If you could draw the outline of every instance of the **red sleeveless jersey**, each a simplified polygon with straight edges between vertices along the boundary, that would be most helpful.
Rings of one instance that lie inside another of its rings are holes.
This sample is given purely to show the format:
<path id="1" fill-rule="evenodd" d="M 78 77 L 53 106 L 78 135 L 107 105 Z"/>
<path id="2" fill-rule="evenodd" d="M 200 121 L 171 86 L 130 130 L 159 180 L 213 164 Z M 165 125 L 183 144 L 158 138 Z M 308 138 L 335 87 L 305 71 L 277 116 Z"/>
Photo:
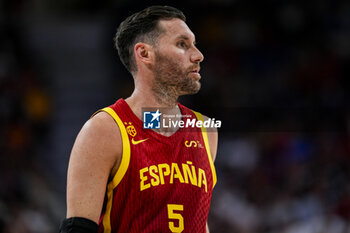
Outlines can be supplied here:
<path id="1" fill-rule="evenodd" d="M 108 183 L 106 196 L 99 224 L 99 233 L 133 233 L 174 232 L 205 233 L 207 220 L 213 188 L 216 182 L 216 174 L 210 152 L 207 135 L 205 127 L 188 130 L 180 127 L 171 137 L 164 136 L 150 129 L 143 129 L 143 123 L 132 111 L 128 105 L 123 99 L 119 99 L 115 104 L 101 110 L 111 115 L 120 128 L 123 144 L 123 152 L 120 166 L 112 180 Z M 194 119 L 203 120 L 202 115 L 178 104 L 182 114 Z"/>

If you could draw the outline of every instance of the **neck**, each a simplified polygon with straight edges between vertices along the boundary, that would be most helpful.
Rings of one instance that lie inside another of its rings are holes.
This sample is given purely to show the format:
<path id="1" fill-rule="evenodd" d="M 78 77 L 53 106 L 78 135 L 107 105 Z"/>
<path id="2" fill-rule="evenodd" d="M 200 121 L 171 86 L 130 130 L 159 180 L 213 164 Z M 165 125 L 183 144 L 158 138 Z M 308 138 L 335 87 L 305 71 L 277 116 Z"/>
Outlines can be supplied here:
<path id="1" fill-rule="evenodd" d="M 174 96 L 168 95 L 164 92 L 155 92 L 152 88 L 146 89 L 148 88 L 135 88 L 134 92 L 130 97 L 125 100 L 138 118 L 142 119 L 142 108 L 162 108 L 162 111 L 167 114 L 181 114 L 177 104 L 178 96 L 172 95 Z"/>
<path id="2" fill-rule="evenodd" d="M 135 89 L 133 93 L 130 97 L 125 100 L 128 104 L 136 116 L 141 120 L 143 120 L 143 108 L 153 108 L 154 110 L 159 109 L 163 115 L 167 115 L 174 116 L 172 120 L 181 120 L 181 112 L 179 108 L 177 103 L 179 94 L 175 86 L 167 83 L 163 83 L 160 81 L 155 81 L 154 73 L 147 69 L 143 69 L 140 66 L 140 71 L 133 75 L 135 84 Z M 178 126 L 171 128 L 158 130 L 154 130 L 164 135 L 169 136 L 178 130 Z"/>
<path id="3" fill-rule="evenodd" d="M 140 89 L 136 88 L 130 97 L 125 100 L 128 104 L 136 116 L 142 121 L 143 108 L 151 108 L 160 109 L 162 114 L 174 116 L 170 118 L 174 121 L 181 119 L 180 114 L 181 116 L 181 111 L 178 106 L 177 103 L 178 96 L 174 97 L 166 96 L 165 93 L 163 94 L 156 93 L 151 90 L 147 90 L 147 88 Z M 157 132 L 165 136 L 170 136 L 180 128 L 177 125 L 176 127 L 172 127 L 165 129 L 160 130 L 154 129 Z"/>
<path id="4" fill-rule="evenodd" d="M 160 90 L 156 90 L 154 87 L 152 93 L 155 100 L 159 105 L 165 107 L 170 108 L 174 106 L 177 106 L 178 98 L 178 96 L 172 91 Z"/>

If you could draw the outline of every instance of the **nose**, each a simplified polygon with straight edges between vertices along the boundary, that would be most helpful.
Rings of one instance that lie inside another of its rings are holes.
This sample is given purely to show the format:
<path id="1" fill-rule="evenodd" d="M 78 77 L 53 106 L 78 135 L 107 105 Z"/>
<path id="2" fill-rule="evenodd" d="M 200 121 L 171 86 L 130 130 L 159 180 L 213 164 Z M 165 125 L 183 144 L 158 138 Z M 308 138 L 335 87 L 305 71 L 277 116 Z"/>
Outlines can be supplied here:
<path id="1" fill-rule="evenodd" d="M 195 63 L 199 63 L 203 61 L 204 60 L 204 56 L 203 55 L 199 50 L 198 48 L 194 47 L 194 51 L 191 56 L 191 62 Z"/>

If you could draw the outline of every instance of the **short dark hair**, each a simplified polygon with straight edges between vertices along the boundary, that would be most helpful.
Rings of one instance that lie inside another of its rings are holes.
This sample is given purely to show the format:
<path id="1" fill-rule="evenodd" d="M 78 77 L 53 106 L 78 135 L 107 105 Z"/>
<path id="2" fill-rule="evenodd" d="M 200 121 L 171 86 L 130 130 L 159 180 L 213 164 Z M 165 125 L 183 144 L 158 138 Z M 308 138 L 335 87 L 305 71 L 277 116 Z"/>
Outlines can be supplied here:
<path id="1" fill-rule="evenodd" d="M 136 63 L 133 52 L 133 48 L 136 43 L 141 42 L 145 42 L 154 45 L 157 43 L 157 40 L 163 31 L 158 25 L 159 20 L 170 20 L 174 18 L 178 18 L 186 22 L 186 16 L 179 10 L 173 7 L 167 6 L 151 6 L 128 17 L 120 24 L 118 28 L 114 39 L 115 43 L 115 46 L 118 51 L 119 56 L 122 62 L 129 72 L 137 71 Z"/>

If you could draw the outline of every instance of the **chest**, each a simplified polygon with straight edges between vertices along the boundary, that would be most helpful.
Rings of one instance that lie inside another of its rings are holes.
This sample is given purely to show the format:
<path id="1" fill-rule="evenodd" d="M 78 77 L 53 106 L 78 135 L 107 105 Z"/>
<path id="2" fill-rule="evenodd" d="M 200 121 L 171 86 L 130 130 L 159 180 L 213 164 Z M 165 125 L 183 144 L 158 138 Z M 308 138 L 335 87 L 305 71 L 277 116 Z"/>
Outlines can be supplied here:
<path id="1" fill-rule="evenodd" d="M 133 137 L 129 137 L 131 149 L 129 172 L 130 178 L 134 183 L 139 183 L 138 190 L 141 192 L 161 189 L 170 191 L 190 188 L 199 191 L 208 192 L 208 184 L 211 179 L 210 167 L 203 140 L 201 134 L 194 132 L 180 134 L 170 140 L 161 140 L 154 138 L 149 135 L 140 133 Z"/>

